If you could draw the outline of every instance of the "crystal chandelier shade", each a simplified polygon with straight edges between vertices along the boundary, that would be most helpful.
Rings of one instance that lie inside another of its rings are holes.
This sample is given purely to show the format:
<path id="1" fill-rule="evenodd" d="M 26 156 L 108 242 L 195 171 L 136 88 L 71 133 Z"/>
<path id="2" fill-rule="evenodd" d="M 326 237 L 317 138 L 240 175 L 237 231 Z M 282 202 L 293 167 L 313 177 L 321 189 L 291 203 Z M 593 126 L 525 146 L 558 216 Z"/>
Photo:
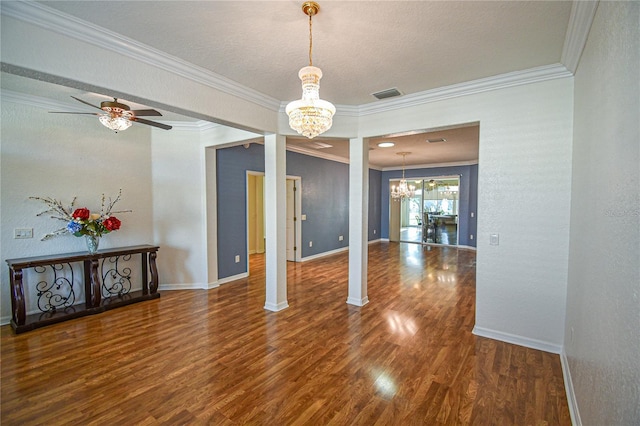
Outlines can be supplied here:
<path id="1" fill-rule="evenodd" d="M 313 66 L 312 59 L 312 16 L 318 13 L 319 9 L 319 5 L 314 2 L 305 2 L 302 6 L 303 13 L 309 16 L 309 66 L 304 67 L 300 70 L 298 75 L 302 82 L 302 99 L 290 102 L 286 108 L 286 113 L 289 117 L 289 126 L 299 134 L 311 139 L 325 132 L 331 128 L 332 124 L 332 118 L 336 110 L 333 104 L 319 98 L 319 82 L 322 77 L 322 71 L 318 68 Z"/>
<path id="2" fill-rule="evenodd" d="M 116 107 L 104 107 L 105 114 L 99 116 L 99 120 L 103 125 L 112 130 L 116 131 L 120 131 L 128 129 L 132 124 L 131 120 L 135 115 L 130 111 L 126 110 Z"/>
<path id="3" fill-rule="evenodd" d="M 409 152 L 401 152 L 396 155 L 402 155 L 403 159 L 402 178 L 398 186 L 393 185 L 391 191 L 391 196 L 394 200 L 399 201 L 406 198 L 412 198 L 415 194 L 415 185 L 408 185 L 408 184 L 405 178 L 405 156 L 411 153 Z"/>

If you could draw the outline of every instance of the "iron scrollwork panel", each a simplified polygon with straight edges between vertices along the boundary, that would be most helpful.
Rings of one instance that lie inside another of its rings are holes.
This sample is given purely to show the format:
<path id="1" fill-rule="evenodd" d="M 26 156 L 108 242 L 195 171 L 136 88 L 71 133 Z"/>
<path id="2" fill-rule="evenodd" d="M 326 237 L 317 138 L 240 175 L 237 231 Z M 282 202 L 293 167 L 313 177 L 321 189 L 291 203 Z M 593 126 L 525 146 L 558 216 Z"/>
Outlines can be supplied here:
<path id="1" fill-rule="evenodd" d="M 55 312 L 59 309 L 65 309 L 75 304 L 76 296 L 74 289 L 74 270 L 70 263 L 56 264 L 48 265 L 52 272 L 52 278 L 39 281 L 36 286 L 37 294 L 37 301 L 38 309 L 42 312 Z M 45 274 L 47 270 L 47 266 L 35 266 L 34 271 L 39 274 Z"/>
<path id="2" fill-rule="evenodd" d="M 131 254 L 126 254 L 128 255 L 108 257 L 103 259 L 101 264 L 100 273 L 102 280 L 101 288 L 103 298 L 109 298 L 115 296 L 120 297 L 127 294 L 131 291 L 131 277 L 132 271 L 130 267 L 121 264 L 130 260 L 132 256 Z"/>

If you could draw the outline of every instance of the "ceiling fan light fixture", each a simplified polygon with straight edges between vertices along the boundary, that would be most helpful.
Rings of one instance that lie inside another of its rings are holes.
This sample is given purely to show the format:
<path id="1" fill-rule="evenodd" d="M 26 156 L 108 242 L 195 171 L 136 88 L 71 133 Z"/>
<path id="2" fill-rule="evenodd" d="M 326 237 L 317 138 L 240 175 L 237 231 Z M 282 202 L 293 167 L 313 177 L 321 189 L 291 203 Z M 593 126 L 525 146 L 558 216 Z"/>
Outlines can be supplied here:
<path id="1" fill-rule="evenodd" d="M 336 110 L 334 105 L 327 101 L 320 99 L 319 94 L 319 82 L 322 77 L 322 71 L 318 68 L 313 66 L 312 59 L 312 16 L 318 13 L 319 9 L 319 5 L 315 2 L 305 2 L 302 6 L 303 12 L 309 16 L 309 66 L 304 67 L 300 70 L 298 75 L 302 82 L 302 99 L 293 101 L 288 104 L 285 111 L 289 118 L 289 126 L 299 134 L 311 139 L 325 132 L 331 128 L 332 124 L 332 118 Z"/>
<path id="2" fill-rule="evenodd" d="M 99 116 L 99 121 L 106 127 L 117 132 L 125 130 L 132 126 L 134 115 L 130 110 L 117 107 L 111 107 L 103 106 L 101 109 L 106 113 Z"/>

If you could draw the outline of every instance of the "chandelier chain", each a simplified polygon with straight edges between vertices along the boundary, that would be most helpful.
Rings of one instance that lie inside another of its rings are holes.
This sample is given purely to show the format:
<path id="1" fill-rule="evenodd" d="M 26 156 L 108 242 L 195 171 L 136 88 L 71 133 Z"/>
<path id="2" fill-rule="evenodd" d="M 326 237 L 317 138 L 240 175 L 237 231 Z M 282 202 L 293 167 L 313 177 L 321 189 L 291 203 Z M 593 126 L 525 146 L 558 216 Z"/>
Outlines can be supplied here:
<path id="1" fill-rule="evenodd" d="M 312 57 L 312 43 L 313 45 L 312 38 L 312 19 L 313 13 L 309 13 L 309 66 L 313 66 Z"/>

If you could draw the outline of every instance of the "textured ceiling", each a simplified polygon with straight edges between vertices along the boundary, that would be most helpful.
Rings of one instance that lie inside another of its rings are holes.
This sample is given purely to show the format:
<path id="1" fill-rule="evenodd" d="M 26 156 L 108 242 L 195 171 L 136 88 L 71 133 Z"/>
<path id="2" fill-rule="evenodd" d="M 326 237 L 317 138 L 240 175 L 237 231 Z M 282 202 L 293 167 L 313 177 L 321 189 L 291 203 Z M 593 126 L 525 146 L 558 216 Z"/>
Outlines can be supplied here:
<path id="1" fill-rule="evenodd" d="M 322 69 L 321 95 L 335 104 L 359 105 L 375 101 L 371 93 L 394 87 L 407 94 L 544 65 L 559 64 L 571 9 L 571 2 L 535 1 L 320 1 L 321 12 L 313 19 L 314 64 Z M 308 63 L 308 18 L 302 13 L 300 1 L 55 1 L 42 4 L 133 39 L 226 77 L 281 101 L 292 100 L 301 97 L 297 71 Z"/>
<path id="2" fill-rule="evenodd" d="M 379 102 L 370 94 L 394 87 L 405 95 L 517 71 L 560 63 L 571 10 L 570 1 L 331 1 L 320 1 L 320 12 L 313 20 L 313 63 L 322 69 L 321 97 L 337 105 L 359 106 Z M 38 3 L 73 17 L 111 31 L 229 79 L 281 102 L 299 99 L 301 91 L 297 71 L 308 63 L 308 19 L 301 10 L 302 1 L 42 1 Z M 378 167 L 398 167 L 403 162 L 397 151 L 410 151 L 406 164 L 452 163 L 478 161 L 478 125 L 465 127 L 438 131 L 448 131 L 446 144 L 428 144 L 423 141 L 431 136 L 423 133 L 394 139 L 397 146 L 383 150 L 377 147 L 377 140 L 371 140 L 370 163 Z M 6 78 L 3 74 L 2 89 L 49 96 L 59 101 L 73 95 L 97 104 L 106 96 L 42 83 L 30 89 L 30 81 Z M 317 149 L 305 139 L 288 138 L 288 144 L 321 155 L 348 159 L 348 141 L 313 139 L 330 144 L 330 148 Z M 190 120 L 161 110 L 167 120 Z"/>

